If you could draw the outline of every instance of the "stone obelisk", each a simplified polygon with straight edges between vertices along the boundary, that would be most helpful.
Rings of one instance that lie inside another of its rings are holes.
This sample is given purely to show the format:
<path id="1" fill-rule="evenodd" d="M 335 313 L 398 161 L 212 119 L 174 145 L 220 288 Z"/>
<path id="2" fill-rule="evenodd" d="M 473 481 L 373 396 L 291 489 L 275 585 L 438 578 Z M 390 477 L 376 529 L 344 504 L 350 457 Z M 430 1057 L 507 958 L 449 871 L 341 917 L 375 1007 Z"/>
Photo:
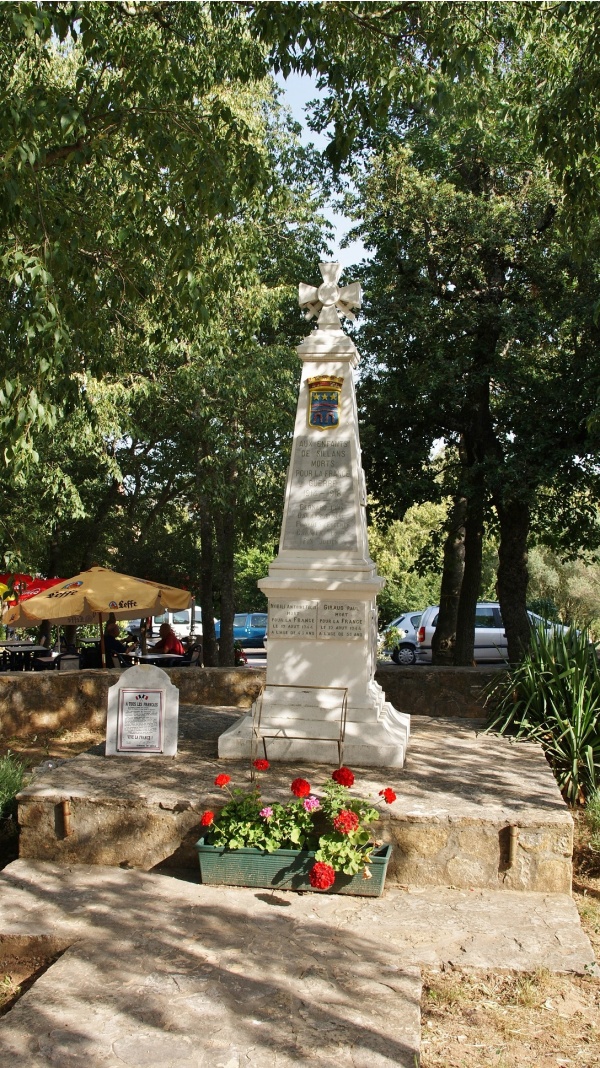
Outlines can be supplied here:
<path id="1" fill-rule="evenodd" d="M 361 458 L 353 372 L 360 360 L 353 341 L 342 331 L 339 313 L 354 319 L 352 309 L 361 306 L 359 283 L 339 288 L 340 264 L 320 264 L 323 283 L 318 287 L 299 285 L 299 302 L 309 317 L 318 316 L 316 329 L 296 349 L 303 365 L 278 556 L 270 565 L 268 577 L 258 582 L 269 603 L 266 688 L 251 712 L 219 737 L 219 757 L 249 757 L 259 741 L 258 755 L 281 761 L 306 760 L 338 764 L 341 749 L 344 763 L 368 766 L 403 766 L 411 719 L 387 702 L 380 686 L 375 682 L 377 619 L 376 596 L 384 584 L 369 556 L 366 520 L 366 490 Z"/>

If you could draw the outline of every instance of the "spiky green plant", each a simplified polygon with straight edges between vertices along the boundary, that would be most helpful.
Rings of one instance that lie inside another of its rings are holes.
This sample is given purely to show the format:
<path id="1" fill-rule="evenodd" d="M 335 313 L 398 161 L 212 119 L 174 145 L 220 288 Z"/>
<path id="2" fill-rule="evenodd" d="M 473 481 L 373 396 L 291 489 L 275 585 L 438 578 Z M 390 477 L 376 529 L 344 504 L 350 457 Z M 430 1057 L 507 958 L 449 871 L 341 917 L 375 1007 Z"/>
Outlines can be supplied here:
<path id="1" fill-rule="evenodd" d="M 16 795 L 22 787 L 26 767 L 9 751 L 5 756 L 0 758 L 0 818 L 8 815 Z"/>
<path id="2" fill-rule="evenodd" d="M 517 666 L 509 669 L 492 683 L 487 696 L 489 711 L 487 731 L 516 734 L 517 738 L 535 740 L 542 745 L 564 797 L 571 804 L 582 802 L 600 786 L 600 672 L 596 650 L 586 631 L 548 631 L 541 625 L 532 631 L 531 647 Z"/>

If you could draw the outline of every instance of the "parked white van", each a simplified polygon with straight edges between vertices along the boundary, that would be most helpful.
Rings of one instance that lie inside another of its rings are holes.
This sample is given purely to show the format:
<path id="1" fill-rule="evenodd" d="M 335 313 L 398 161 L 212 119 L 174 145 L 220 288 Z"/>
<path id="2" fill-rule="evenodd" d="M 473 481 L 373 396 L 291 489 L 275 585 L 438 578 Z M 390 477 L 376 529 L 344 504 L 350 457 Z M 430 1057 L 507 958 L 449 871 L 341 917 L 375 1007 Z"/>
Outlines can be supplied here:
<path id="1" fill-rule="evenodd" d="M 166 611 L 159 615 L 152 617 L 150 627 L 148 631 L 148 637 L 158 637 L 160 626 L 164 623 L 169 623 L 177 637 L 181 640 L 192 633 L 192 608 L 176 611 Z M 194 606 L 193 610 L 194 625 L 193 636 L 202 637 L 202 609 L 198 606 Z M 126 631 L 133 636 L 139 636 L 141 621 L 138 619 L 127 622 Z"/>

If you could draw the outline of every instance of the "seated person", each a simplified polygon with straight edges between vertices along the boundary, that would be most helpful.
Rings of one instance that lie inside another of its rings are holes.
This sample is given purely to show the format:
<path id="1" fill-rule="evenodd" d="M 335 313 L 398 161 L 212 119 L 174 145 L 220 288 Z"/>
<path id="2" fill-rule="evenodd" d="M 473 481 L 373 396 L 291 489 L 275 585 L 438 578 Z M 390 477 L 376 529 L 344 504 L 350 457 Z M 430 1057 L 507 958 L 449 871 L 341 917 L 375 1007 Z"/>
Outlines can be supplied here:
<path id="1" fill-rule="evenodd" d="M 106 625 L 104 633 L 104 642 L 106 654 L 109 658 L 114 654 L 125 653 L 128 651 L 128 644 L 135 643 L 135 639 L 131 639 L 128 643 L 122 641 L 119 637 L 119 627 L 118 623 L 114 622 Z"/>
<path id="2" fill-rule="evenodd" d="M 176 655 L 185 655 L 185 650 L 183 645 L 174 632 L 169 623 L 163 623 L 159 628 L 160 640 L 151 648 L 151 653 L 168 653 Z"/>

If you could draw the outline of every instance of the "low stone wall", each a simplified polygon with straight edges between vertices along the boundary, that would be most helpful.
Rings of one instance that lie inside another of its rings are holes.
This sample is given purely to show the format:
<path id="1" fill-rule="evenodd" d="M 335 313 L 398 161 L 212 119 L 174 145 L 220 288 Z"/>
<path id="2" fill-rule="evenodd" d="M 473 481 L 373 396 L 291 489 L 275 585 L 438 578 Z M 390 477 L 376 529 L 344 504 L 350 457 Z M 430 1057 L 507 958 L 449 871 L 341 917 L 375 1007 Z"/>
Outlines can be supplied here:
<path id="1" fill-rule="evenodd" d="M 33 731 L 55 731 L 61 728 L 74 729 L 78 727 L 102 730 L 106 721 L 108 690 L 117 680 L 120 673 L 116 670 L 86 670 L 74 672 L 29 672 L 0 674 L 0 738 L 25 737 Z M 179 688 L 181 704 L 220 705 L 248 709 L 264 684 L 265 670 L 249 668 L 225 668 L 195 669 L 169 669 L 170 680 Z"/>
<path id="2" fill-rule="evenodd" d="M 387 698 L 396 709 L 414 716 L 452 717 L 478 719 L 485 717 L 485 690 L 505 667 L 499 666 L 488 666 L 449 668 L 424 665 L 401 667 L 392 664 L 379 666 L 375 677 L 382 687 Z"/>
<path id="3" fill-rule="evenodd" d="M 5 740 L 14 737 L 25 737 L 36 731 L 55 731 L 61 728 L 103 729 L 106 719 L 108 688 L 114 684 L 119 674 L 116 670 L 88 670 L 74 672 L 0 673 L 0 737 Z M 379 667 L 376 676 L 388 699 L 398 710 L 417 716 L 480 718 L 484 715 L 484 689 L 502 668 L 486 667 L 450 669 L 424 666 L 402 667 L 384 665 Z M 235 668 L 170 669 L 168 673 L 174 685 L 178 687 L 182 704 L 249 708 L 264 684 L 265 669 L 242 667 Z"/>

